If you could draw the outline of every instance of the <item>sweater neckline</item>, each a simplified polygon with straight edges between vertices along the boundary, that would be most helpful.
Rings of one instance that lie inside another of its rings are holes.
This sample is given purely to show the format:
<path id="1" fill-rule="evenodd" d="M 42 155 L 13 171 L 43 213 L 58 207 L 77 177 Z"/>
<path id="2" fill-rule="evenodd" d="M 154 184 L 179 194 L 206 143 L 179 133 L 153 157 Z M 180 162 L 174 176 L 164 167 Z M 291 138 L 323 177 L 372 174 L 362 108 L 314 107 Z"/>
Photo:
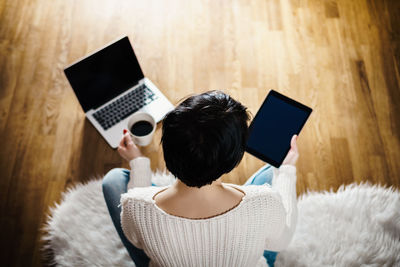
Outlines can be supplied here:
<path id="1" fill-rule="evenodd" d="M 242 192 L 244 194 L 240 202 L 231 208 L 220 213 L 212 216 L 201 218 L 190 218 L 171 214 L 165 211 L 159 207 L 157 205 L 155 202 L 154 197 L 158 194 L 167 189 L 168 187 L 159 189 L 153 194 L 151 196 L 151 202 L 156 210 L 165 215 L 172 218 L 175 218 L 183 220 L 192 221 L 202 221 L 221 218 L 229 214 L 234 212 L 235 210 L 239 209 L 247 198 L 247 193 L 243 190 L 241 188 L 237 188 L 235 184 L 230 184 L 224 183 L 224 184 Z"/>

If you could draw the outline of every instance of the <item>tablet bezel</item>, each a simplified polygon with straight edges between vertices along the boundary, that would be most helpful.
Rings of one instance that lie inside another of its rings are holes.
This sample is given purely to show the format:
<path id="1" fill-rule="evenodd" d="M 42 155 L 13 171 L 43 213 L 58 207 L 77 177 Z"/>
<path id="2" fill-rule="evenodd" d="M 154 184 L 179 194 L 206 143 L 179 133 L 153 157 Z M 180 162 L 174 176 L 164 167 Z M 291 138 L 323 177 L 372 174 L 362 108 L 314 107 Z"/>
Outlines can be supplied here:
<path id="1" fill-rule="evenodd" d="M 251 123 L 249 127 L 248 134 L 248 140 L 250 137 L 255 123 L 256 123 L 258 116 L 266 103 L 269 97 L 276 97 L 289 104 L 308 113 L 307 116 L 301 125 L 294 134 L 299 134 L 312 112 L 311 108 L 300 103 L 290 98 L 283 95 L 276 91 L 271 89 L 257 113 Z M 246 143 L 246 147 L 245 151 L 277 168 L 279 168 L 286 156 L 290 149 L 290 142 L 286 151 L 283 157 L 279 162 L 274 160 L 263 154 L 255 149 L 248 146 L 248 141 Z"/>

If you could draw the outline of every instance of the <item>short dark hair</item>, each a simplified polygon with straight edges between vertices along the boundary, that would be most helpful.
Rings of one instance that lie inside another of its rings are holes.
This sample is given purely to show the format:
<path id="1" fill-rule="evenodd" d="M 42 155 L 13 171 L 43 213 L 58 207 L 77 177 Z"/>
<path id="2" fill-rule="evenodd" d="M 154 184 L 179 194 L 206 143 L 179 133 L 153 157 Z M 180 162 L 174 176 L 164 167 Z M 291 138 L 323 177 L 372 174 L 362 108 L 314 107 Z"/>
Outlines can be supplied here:
<path id="1" fill-rule="evenodd" d="M 229 172 L 240 163 L 244 153 L 247 139 L 249 114 L 246 107 L 226 94 L 220 91 L 209 91 L 204 93 L 190 96 L 164 117 L 162 128 L 162 146 L 167 169 L 176 177 L 188 186 L 201 188 L 203 186 L 211 183 L 225 173 Z"/>

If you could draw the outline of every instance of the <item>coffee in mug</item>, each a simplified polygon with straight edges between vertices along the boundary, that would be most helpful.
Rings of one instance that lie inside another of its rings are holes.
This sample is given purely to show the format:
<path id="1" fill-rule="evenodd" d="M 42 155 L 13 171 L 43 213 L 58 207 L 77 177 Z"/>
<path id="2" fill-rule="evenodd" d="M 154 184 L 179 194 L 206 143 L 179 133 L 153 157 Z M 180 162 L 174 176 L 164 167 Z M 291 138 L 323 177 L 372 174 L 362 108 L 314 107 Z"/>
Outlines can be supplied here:
<path id="1" fill-rule="evenodd" d="M 149 122 L 144 120 L 140 120 L 142 121 L 135 122 L 132 126 L 130 130 L 133 135 L 138 136 L 144 136 L 148 134 L 153 130 L 153 125 Z"/>
<path id="2" fill-rule="evenodd" d="M 156 128 L 156 123 L 154 117 L 148 113 L 144 112 L 137 112 L 130 117 L 128 121 L 128 129 L 132 137 L 134 143 L 140 146 L 146 146 L 150 144 Z"/>

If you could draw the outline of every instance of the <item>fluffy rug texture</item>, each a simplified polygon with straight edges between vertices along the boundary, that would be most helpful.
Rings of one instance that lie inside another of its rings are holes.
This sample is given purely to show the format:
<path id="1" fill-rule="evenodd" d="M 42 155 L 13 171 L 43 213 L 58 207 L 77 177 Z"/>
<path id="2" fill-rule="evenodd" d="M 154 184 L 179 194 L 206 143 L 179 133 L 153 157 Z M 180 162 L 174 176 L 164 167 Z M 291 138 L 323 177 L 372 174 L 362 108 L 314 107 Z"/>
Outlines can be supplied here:
<path id="1" fill-rule="evenodd" d="M 56 204 L 51 210 L 50 215 L 43 229 L 45 233 L 42 237 L 46 244 L 44 248 L 45 254 L 50 262 L 59 266 L 135 266 L 128 253 L 122 243 L 114 227 L 105 202 L 102 191 L 102 179 L 96 179 L 84 184 L 79 184 L 64 193 L 60 204 Z M 162 186 L 172 184 L 175 179 L 174 177 L 165 173 L 158 172 L 153 174 L 152 181 L 155 185 Z"/>
<path id="2" fill-rule="evenodd" d="M 298 224 L 292 241 L 287 250 L 278 254 L 275 266 L 400 266 L 400 191 L 390 188 L 367 184 L 341 186 L 337 192 L 308 192 L 298 198 Z M 54 263 L 60 266 L 135 266 L 121 242 L 114 228 L 102 195 L 101 180 L 94 180 L 86 184 L 78 185 L 64 193 L 61 203 L 52 208 L 50 216 L 44 228 L 45 232 L 44 238 L 47 242 L 46 252 L 51 250 Z M 165 174 L 158 173 L 153 176 L 153 183 L 160 185 L 170 184 L 174 178 Z"/>
<path id="3" fill-rule="evenodd" d="M 288 249 L 278 254 L 276 266 L 400 266 L 400 191 L 368 184 L 341 186 L 337 192 L 309 192 L 301 196 L 298 201 L 298 209 L 299 213 L 298 222 L 293 239 Z"/>

